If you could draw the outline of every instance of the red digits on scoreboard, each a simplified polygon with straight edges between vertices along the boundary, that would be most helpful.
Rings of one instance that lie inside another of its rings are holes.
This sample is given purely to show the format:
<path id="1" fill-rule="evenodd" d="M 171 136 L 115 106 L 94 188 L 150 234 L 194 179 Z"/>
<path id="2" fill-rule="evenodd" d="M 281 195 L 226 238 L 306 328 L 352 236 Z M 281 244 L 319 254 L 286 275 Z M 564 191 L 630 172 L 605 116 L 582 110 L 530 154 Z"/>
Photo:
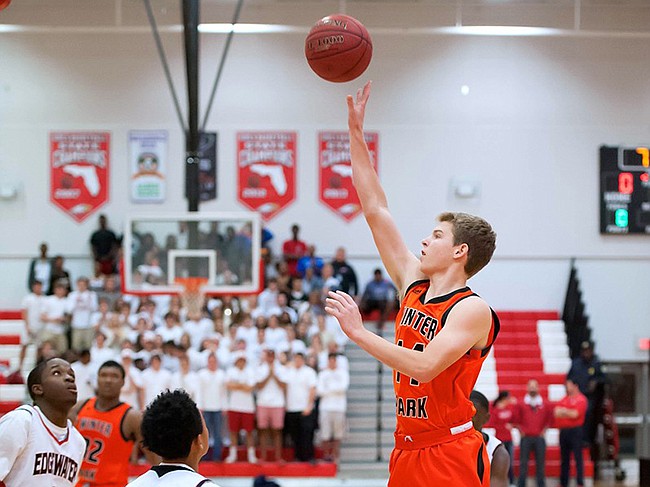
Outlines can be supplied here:
<path id="1" fill-rule="evenodd" d="M 619 193 L 624 194 L 632 194 L 634 186 L 633 176 L 630 172 L 624 172 L 619 174 L 618 181 L 618 189 Z"/>

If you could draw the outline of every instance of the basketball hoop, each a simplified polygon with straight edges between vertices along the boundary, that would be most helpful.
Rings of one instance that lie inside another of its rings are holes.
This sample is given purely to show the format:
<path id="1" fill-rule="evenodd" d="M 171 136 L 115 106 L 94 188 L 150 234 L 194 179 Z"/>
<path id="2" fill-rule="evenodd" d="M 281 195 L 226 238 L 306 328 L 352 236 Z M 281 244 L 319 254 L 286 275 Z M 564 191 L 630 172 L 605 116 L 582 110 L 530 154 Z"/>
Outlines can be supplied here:
<path id="1" fill-rule="evenodd" d="M 184 291 L 180 293 L 181 302 L 183 307 L 187 310 L 187 314 L 190 315 L 200 314 L 205 303 L 205 293 L 203 292 L 203 288 L 208 282 L 208 277 L 178 277 L 174 279 L 174 283 L 184 287 Z"/>

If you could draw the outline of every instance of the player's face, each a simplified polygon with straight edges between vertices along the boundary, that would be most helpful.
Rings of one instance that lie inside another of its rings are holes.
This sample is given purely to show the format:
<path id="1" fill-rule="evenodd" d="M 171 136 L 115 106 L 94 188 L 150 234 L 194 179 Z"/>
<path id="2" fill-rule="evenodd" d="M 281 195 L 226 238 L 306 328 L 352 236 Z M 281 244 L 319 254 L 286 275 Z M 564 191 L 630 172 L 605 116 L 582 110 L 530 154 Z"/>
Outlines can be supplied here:
<path id="1" fill-rule="evenodd" d="M 41 394 L 37 393 L 42 399 L 51 403 L 58 403 L 64 406 L 71 406 L 75 404 L 77 400 L 77 388 L 75 382 L 75 374 L 70 364 L 65 360 L 56 358 L 49 361 L 43 373 L 40 386 Z"/>
<path id="2" fill-rule="evenodd" d="M 97 395 L 103 398 L 113 399 L 114 398 L 119 397 L 121 390 L 124 384 L 124 379 L 119 369 L 115 367 L 104 367 L 98 372 L 97 383 Z"/>
<path id="3" fill-rule="evenodd" d="M 455 248 L 454 244 L 453 227 L 449 222 L 440 222 L 434 229 L 431 234 L 421 241 L 420 269 L 425 275 L 430 275 L 442 269 L 446 269 L 453 261 L 453 257 Z"/>

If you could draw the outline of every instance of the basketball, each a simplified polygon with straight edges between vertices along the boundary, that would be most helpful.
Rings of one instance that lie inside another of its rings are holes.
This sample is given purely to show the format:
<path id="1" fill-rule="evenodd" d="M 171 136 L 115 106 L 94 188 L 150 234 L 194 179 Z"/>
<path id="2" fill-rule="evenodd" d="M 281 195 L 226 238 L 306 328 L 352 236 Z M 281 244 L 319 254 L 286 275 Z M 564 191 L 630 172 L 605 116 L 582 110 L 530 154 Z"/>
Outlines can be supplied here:
<path id="1" fill-rule="evenodd" d="M 7 7 L 8 7 L 11 2 L 11 0 L 0 0 L 0 11 L 3 10 Z"/>
<path id="2" fill-rule="evenodd" d="M 333 14 L 319 20 L 311 29 L 305 41 L 305 56 L 310 67 L 318 76 L 328 81 L 337 83 L 354 80 L 364 72 L 370 63 L 372 55 L 372 43 L 369 33 L 363 24 L 354 18 L 343 14 Z"/>

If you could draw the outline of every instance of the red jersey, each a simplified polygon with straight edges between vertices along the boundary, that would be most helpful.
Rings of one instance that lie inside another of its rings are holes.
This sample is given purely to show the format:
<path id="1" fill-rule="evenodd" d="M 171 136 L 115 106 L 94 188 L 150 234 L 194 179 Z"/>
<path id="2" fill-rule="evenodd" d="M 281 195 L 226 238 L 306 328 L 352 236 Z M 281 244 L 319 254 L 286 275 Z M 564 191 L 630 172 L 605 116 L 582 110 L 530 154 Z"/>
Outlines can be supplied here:
<path id="1" fill-rule="evenodd" d="M 96 398 L 91 398 L 80 408 L 75 425 L 86 441 L 87 445 L 86 452 L 81 467 L 77 487 L 95 486 L 108 487 L 122 487 L 128 483 L 128 475 L 129 459 L 134 443 L 134 439 L 127 439 L 123 437 L 122 424 L 127 412 L 132 408 L 128 403 L 122 403 L 108 411 L 99 411 L 95 408 Z"/>
<path id="2" fill-rule="evenodd" d="M 555 418 L 555 426 L 560 429 L 581 427 L 584 423 L 588 404 L 587 398 L 583 394 L 578 392 L 578 393 L 572 396 L 567 395 L 556 404 L 556 406 L 563 407 L 573 410 L 578 410 L 578 418 Z"/>
<path id="3" fill-rule="evenodd" d="M 495 429 L 495 437 L 503 442 L 512 441 L 511 429 L 507 427 L 508 424 L 512 425 L 515 421 L 515 413 L 513 405 L 508 405 L 502 408 L 491 408 L 490 419 L 486 425 Z"/>
<path id="4" fill-rule="evenodd" d="M 475 408 L 469 398 L 477 379 L 482 365 L 499 331 L 499 320 L 492 310 L 492 319 L 487 346 L 482 350 L 468 350 L 467 353 L 432 380 L 426 383 L 421 383 L 394 371 L 393 379 L 396 398 L 397 419 L 396 436 L 410 439 L 412 435 L 437 432 L 457 434 L 463 431 L 472 429 L 471 419 L 475 413 Z M 442 296 L 437 297 L 425 302 L 426 293 L 429 287 L 429 280 L 415 282 L 409 286 L 402 301 L 395 323 L 395 339 L 397 345 L 417 350 L 423 350 L 445 325 L 449 313 L 456 304 L 467 297 L 476 296 L 467 286 Z M 396 448 L 401 448 L 401 444 L 396 444 Z"/>
<path id="5" fill-rule="evenodd" d="M 300 257 L 292 258 L 286 258 L 285 260 L 287 264 L 289 272 L 292 277 L 299 277 L 297 269 L 297 265 L 299 258 L 306 255 L 308 249 L 306 243 L 300 240 L 295 240 L 291 239 L 283 242 L 283 254 L 296 255 Z"/>

